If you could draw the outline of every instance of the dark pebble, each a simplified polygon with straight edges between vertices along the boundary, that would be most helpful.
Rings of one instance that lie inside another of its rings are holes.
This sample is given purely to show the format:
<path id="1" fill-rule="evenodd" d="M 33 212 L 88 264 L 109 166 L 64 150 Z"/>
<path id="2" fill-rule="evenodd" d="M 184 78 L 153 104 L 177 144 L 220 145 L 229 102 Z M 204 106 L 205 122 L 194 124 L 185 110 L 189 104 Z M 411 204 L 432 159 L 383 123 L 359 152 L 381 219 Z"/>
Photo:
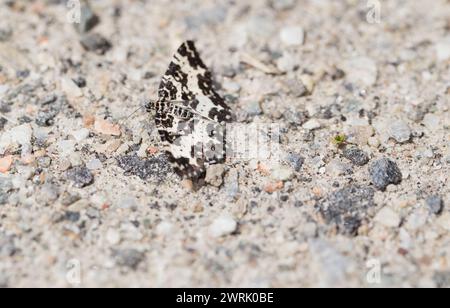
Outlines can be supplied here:
<path id="1" fill-rule="evenodd" d="M 397 185 L 401 183 L 402 179 L 402 174 L 399 168 L 395 162 L 387 158 L 383 158 L 373 163 L 369 169 L 373 184 L 379 190 L 384 191 L 388 185 L 393 184 Z"/>
<path id="2" fill-rule="evenodd" d="M 38 126 L 44 127 L 48 127 L 53 125 L 54 123 L 54 118 L 56 117 L 57 113 L 51 110 L 43 110 L 39 111 L 35 121 Z"/>
<path id="3" fill-rule="evenodd" d="M 361 166 L 362 166 L 366 165 L 369 161 L 369 156 L 363 151 L 357 148 L 353 147 L 351 148 L 345 149 L 343 153 L 344 157 L 351 161 L 354 165 Z"/>
<path id="4" fill-rule="evenodd" d="M 77 222 L 80 218 L 80 213 L 78 212 L 67 211 L 65 214 L 65 220 L 67 220 L 71 222 Z"/>
<path id="5" fill-rule="evenodd" d="M 78 23 L 74 23 L 75 26 L 78 32 L 82 34 L 86 33 L 93 29 L 96 25 L 98 25 L 100 21 L 99 17 L 95 14 L 89 5 L 85 4 L 81 6 L 80 22 Z"/>
<path id="6" fill-rule="evenodd" d="M 86 79 L 83 77 L 79 76 L 79 77 L 73 79 L 74 83 L 80 88 L 82 88 L 86 87 L 87 83 L 86 84 Z"/>
<path id="7" fill-rule="evenodd" d="M 30 75 L 30 71 L 28 70 L 20 70 L 16 72 L 16 77 L 20 79 L 24 79 L 28 77 Z"/>
<path id="8" fill-rule="evenodd" d="M 290 153 L 287 158 L 287 159 L 296 172 L 299 172 L 301 169 L 305 161 L 305 158 L 295 153 Z"/>
<path id="9" fill-rule="evenodd" d="M 375 190 L 373 188 L 355 185 L 352 185 L 332 193 L 323 201 L 319 205 L 320 211 L 327 223 L 336 225 L 339 232 L 346 235 L 356 235 L 359 228 L 366 217 L 370 208 L 375 207 L 374 196 Z"/>
<path id="10" fill-rule="evenodd" d="M 110 42 L 105 38 L 99 34 L 91 34 L 84 36 L 81 40 L 81 44 L 85 50 L 95 52 L 101 55 L 104 55 L 107 51 L 111 49 L 112 46 Z"/>
<path id="11" fill-rule="evenodd" d="M 439 196 L 435 195 L 433 196 L 429 196 L 426 200 L 426 202 L 429 208 L 430 212 L 436 215 L 437 215 L 441 214 L 444 207 L 444 203 L 442 198 Z"/>
<path id="12" fill-rule="evenodd" d="M 18 119 L 19 124 L 22 124 L 31 123 L 33 120 L 27 116 L 23 116 L 19 118 Z"/>
<path id="13" fill-rule="evenodd" d="M 134 270 L 136 270 L 140 263 L 144 260 L 145 256 L 145 254 L 135 249 L 124 249 L 120 250 L 114 250 L 112 254 L 114 259 L 116 260 L 117 265 L 130 268 Z"/>
<path id="14" fill-rule="evenodd" d="M 67 171 L 67 178 L 73 182 L 76 187 L 81 188 L 91 185 L 94 181 L 94 177 L 90 170 L 83 166 L 81 167 L 75 167 Z"/>

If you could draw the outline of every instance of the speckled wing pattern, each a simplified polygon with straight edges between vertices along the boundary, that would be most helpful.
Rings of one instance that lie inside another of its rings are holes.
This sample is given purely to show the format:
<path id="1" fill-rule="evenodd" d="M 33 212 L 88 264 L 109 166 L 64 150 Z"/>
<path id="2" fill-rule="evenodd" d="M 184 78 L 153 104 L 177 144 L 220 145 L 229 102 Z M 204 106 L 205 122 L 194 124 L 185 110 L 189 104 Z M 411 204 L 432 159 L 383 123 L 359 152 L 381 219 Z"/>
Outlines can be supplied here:
<path id="1" fill-rule="evenodd" d="M 192 41 L 186 41 L 179 47 L 162 79 L 159 89 L 159 99 L 157 104 L 155 121 L 162 141 L 168 146 L 166 153 L 176 173 L 182 177 L 196 180 L 204 177 L 207 165 L 224 162 L 225 158 L 225 125 L 233 120 L 231 111 L 222 98 L 214 89 L 211 73 L 202 61 Z"/>

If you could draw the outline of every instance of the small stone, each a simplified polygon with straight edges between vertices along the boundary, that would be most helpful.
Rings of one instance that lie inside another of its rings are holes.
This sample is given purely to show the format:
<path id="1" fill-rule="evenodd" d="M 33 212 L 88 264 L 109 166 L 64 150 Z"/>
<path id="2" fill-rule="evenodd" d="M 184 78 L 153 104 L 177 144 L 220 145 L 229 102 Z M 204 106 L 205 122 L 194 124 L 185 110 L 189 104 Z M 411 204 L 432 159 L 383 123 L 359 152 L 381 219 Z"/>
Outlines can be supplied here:
<path id="1" fill-rule="evenodd" d="M 425 115 L 422 122 L 429 131 L 434 132 L 440 129 L 442 126 L 440 117 L 434 114 L 429 113 Z"/>
<path id="2" fill-rule="evenodd" d="M 433 196 L 428 196 L 430 197 L 426 198 L 426 202 L 428 206 L 431 213 L 436 215 L 440 215 L 442 212 L 444 205 L 443 199 L 439 196 L 435 195 Z"/>
<path id="3" fill-rule="evenodd" d="M 225 190 L 228 197 L 228 198 L 232 200 L 236 198 L 239 193 L 239 172 L 235 169 L 231 169 L 225 178 Z"/>
<path id="4" fill-rule="evenodd" d="M 116 245 L 120 243 L 121 239 L 120 232 L 115 229 L 110 228 L 110 229 L 107 230 L 106 235 L 106 239 L 110 245 Z"/>
<path id="5" fill-rule="evenodd" d="M 77 31 L 82 34 L 89 32 L 92 29 L 100 22 L 99 18 L 93 11 L 89 5 L 85 2 L 84 1 L 80 9 L 80 18 L 79 23 L 74 23 L 75 26 Z"/>
<path id="6" fill-rule="evenodd" d="M 217 218 L 216 218 L 210 226 L 209 229 L 209 234 L 213 236 L 214 237 L 222 237 L 230 234 L 237 230 L 237 222 L 230 216 L 222 216 Z"/>
<path id="7" fill-rule="evenodd" d="M 82 128 L 82 129 L 72 132 L 72 134 L 71 134 L 77 142 L 80 142 L 88 138 L 90 134 L 90 131 L 86 128 Z"/>
<path id="8" fill-rule="evenodd" d="M 345 149 L 343 153 L 344 157 L 351 161 L 354 165 L 361 166 L 362 166 L 366 165 L 369 161 L 369 156 L 363 151 L 355 147 L 353 147 Z"/>
<path id="9" fill-rule="evenodd" d="M 0 42 L 4 42 L 8 40 L 12 37 L 12 33 L 13 35 L 12 29 L 8 28 L 1 28 L 0 31 Z"/>
<path id="10" fill-rule="evenodd" d="M 74 194 L 66 192 L 64 192 L 61 197 L 61 204 L 65 206 L 69 206 L 81 200 L 81 198 L 78 194 Z"/>
<path id="11" fill-rule="evenodd" d="M 399 226 L 401 222 L 401 218 L 400 217 L 395 211 L 388 207 L 385 207 L 379 211 L 373 220 L 387 227 L 390 227 L 395 228 Z"/>
<path id="12" fill-rule="evenodd" d="M 98 54 L 103 55 L 108 51 L 110 50 L 112 46 L 110 42 L 102 36 L 99 34 L 95 33 L 93 34 L 89 34 L 84 36 L 81 40 L 81 44 L 85 50 L 95 52 Z"/>
<path id="13" fill-rule="evenodd" d="M 241 89 L 241 85 L 240 87 L 239 83 L 234 82 L 227 80 L 225 80 L 222 85 L 224 90 L 228 93 L 238 93 Z"/>
<path id="14" fill-rule="evenodd" d="M 274 193 L 275 192 L 279 191 L 284 188 L 284 183 L 282 181 L 278 181 L 280 182 L 269 183 L 264 186 L 264 191 L 270 194 Z"/>
<path id="15" fill-rule="evenodd" d="M 0 118 L 0 131 L 4 129 L 5 126 L 8 121 L 5 119 L 1 117 Z"/>
<path id="16" fill-rule="evenodd" d="M 79 87 L 77 86 L 73 80 L 67 77 L 63 77 L 61 80 L 61 87 L 62 91 L 66 94 L 68 98 L 73 99 L 75 99 L 83 96 L 83 93 Z"/>
<path id="17" fill-rule="evenodd" d="M 79 166 L 80 167 L 75 167 L 67 171 L 67 178 L 72 181 L 77 188 L 82 188 L 88 186 L 92 184 L 94 180 L 94 178 L 90 170 L 85 167 Z"/>
<path id="18" fill-rule="evenodd" d="M 378 190 L 384 191 L 388 185 L 393 184 L 397 185 L 401 183 L 402 179 L 402 174 L 400 170 L 395 162 L 387 158 L 382 158 L 372 164 L 369 170 L 373 183 Z"/>
<path id="19" fill-rule="evenodd" d="M 35 120 L 36 124 L 42 127 L 48 127 L 53 125 L 54 123 L 54 118 L 56 117 L 57 113 L 52 110 L 40 110 Z"/>
<path id="20" fill-rule="evenodd" d="M 304 31 L 302 27 L 296 26 L 292 26 L 290 27 L 286 27 L 281 30 L 280 35 L 281 40 L 285 45 L 290 46 L 298 46 L 303 44 L 304 40 Z"/>
<path id="21" fill-rule="evenodd" d="M 245 105 L 244 108 L 248 116 L 256 116 L 262 114 L 263 111 L 262 110 L 259 102 L 257 101 L 251 101 Z"/>
<path id="22" fill-rule="evenodd" d="M 298 59 L 291 53 L 285 52 L 281 57 L 277 59 L 276 64 L 278 69 L 282 72 L 289 72 L 293 71 L 297 66 L 298 68 Z"/>
<path id="23" fill-rule="evenodd" d="M 285 81 L 284 84 L 290 94 L 296 97 L 300 97 L 304 96 L 308 94 L 308 90 L 304 84 L 300 80 L 296 79 L 289 79 Z"/>
<path id="24" fill-rule="evenodd" d="M 79 77 L 72 79 L 75 84 L 80 88 L 82 88 L 86 87 L 87 83 L 85 78 L 80 76 Z"/>
<path id="25" fill-rule="evenodd" d="M 94 130 L 98 133 L 106 135 L 119 136 L 121 135 L 121 128 L 119 125 L 113 124 L 105 120 L 101 119 L 97 119 L 95 122 L 94 126 Z"/>
<path id="26" fill-rule="evenodd" d="M 67 211 L 65 213 L 64 219 L 71 222 L 75 222 L 79 221 L 79 220 L 81 216 L 79 212 Z"/>
<path id="27" fill-rule="evenodd" d="M 306 89 L 307 90 L 307 94 L 312 94 L 315 86 L 315 82 L 311 75 L 304 74 L 300 76 L 300 80 L 303 85 Z"/>
<path id="28" fill-rule="evenodd" d="M 75 149 L 75 142 L 72 140 L 62 140 L 58 142 L 57 141 L 56 145 L 58 152 L 62 157 L 67 157 L 74 153 Z"/>
<path id="29" fill-rule="evenodd" d="M 144 253 L 135 249 L 123 249 L 121 250 L 114 250 L 113 252 L 113 256 L 116 261 L 117 265 L 124 267 L 127 267 L 133 270 L 136 270 L 140 263 L 144 261 L 145 257 Z"/>
<path id="30" fill-rule="evenodd" d="M 13 156 L 10 155 L 2 158 L 0 158 L 0 173 L 6 173 L 11 169 L 14 159 L 13 161 Z"/>
<path id="31" fill-rule="evenodd" d="M 207 170 L 205 181 L 213 186 L 218 187 L 220 187 L 223 183 L 223 175 L 225 171 L 225 167 L 221 164 L 216 164 L 218 165 L 211 165 Z"/>
<path id="32" fill-rule="evenodd" d="M 389 130 L 389 136 L 394 139 L 399 143 L 404 143 L 410 141 L 411 137 L 411 130 L 407 123 L 401 120 L 397 120 L 399 121 L 395 121 L 390 125 Z"/>
<path id="33" fill-rule="evenodd" d="M 284 182 L 290 180 L 293 176 L 293 171 L 290 167 L 284 166 L 278 166 L 272 169 L 274 170 L 271 173 L 271 178 L 277 181 L 282 181 Z"/>
<path id="34" fill-rule="evenodd" d="M 438 60 L 441 61 L 445 61 L 449 59 L 450 59 L 450 37 L 448 37 L 438 42 L 435 46 L 437 57 Z"/>
<path id="35" fill-rule="evenodd" d="M 378 75 L 378 69 L 375 61 L 369 58 L 365 57 L 358 57 L 347 61 L 344 65 L 344 70 L 346 74 L 347 80 L 350 83 L 366 87 L 372 86 L 376 83 Z"/>
<path id="36" fill-rule="evenodd" d="M 303 124 L 303 128 L 309 130 L 315 130 L 321 128 L 321 123 L 316 119 L 312 119 Z"/>
<path id="37" fill-rule="evenodd" d="M 39 204 L 46 205 L 50 205 L 54 203 L 59 197 L 60 193 L 59 187 L 57 185 L 50 183 L 45 183 L 40 190 L 37 196 L 36 195 L 36 200 Z"/>
<path id="38" fill-rule="evenodd" d="M 103 166 L 102 162 L 98 159 L 91 159 L 86 165 L 86 167 L 90 170 L 99 170 L 103 168 Z"/>
<path id="39" fill-rule="evenodd" d="M 327 223 L 332 223 L 337 226 L 339 232 L 346 235 L 356 235 L 360 227 L 371 209 L 375 206 L 374 197 L 375 193 L 373 189 L 369 187 L 355 185 L 351 185 L 332 193 L 323 201 L 319 205 L 320 210 L 324 218 Z"/>
<path id="40" fill-rule="evenodd" d="M 288 162 L 289 162 L 296 172 L 299 172 L 301 169 L 305 161 L 305 158 L 295 153 L 290 153 L 287 157 Z"/>

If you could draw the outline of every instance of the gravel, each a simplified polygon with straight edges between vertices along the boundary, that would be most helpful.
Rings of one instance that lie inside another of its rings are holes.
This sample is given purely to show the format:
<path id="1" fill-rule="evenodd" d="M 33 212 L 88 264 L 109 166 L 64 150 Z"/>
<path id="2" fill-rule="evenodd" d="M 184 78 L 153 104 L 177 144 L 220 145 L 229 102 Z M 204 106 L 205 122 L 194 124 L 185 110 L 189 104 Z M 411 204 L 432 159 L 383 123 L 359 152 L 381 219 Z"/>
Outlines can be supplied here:
<path id="1" fill-rule="evenodd" d="M 350 148 L 346 148 L 343 153 L 344 157 L 351 161 L 354 165 L 361 166 L 362 166 L 366 165 L 369 161 L 369 156 L 363 151 L 357 148 L 352 147 Z"/>
<path id="2" fill-rule="evenodd" d="M 375 206 L 374 197 L 374 191 L 372 188 L 362 186 L 352 185 L 332 193 L 323 201 L 319 202 L 319 209 L 327 223 L 336 225 L 340 233 L 348 235 L 356 235 L 359 228 L 368 215 L 370 209 Z"/>
<path id="3" fill-rule="evenodd" d="M 387 158 L 383 158 L 373 163 L 370 167 L 370 173 L 372 180 L 372 182 L 377 189 L 384 191 L 388 185 L 393 184 L 397 185 L 401 183 L 402 179 L 402 174 L 398 166 L 395 162 Z"/>
<path id="4" fill-rule="evenodd" d="M 442 198 L 440 196 L 434 195 L 435 196 L 430 196 L 426 198 L 426 204 L 427 204 L 429 209 L 432 214 L 438 215 L 442 213 L 444 207 L 444 203 Z"/>
<path id="5" fill-rule="evenodd" d="M 68 170 L 67 173 L 67 178 L 71 181 L 72 181 L 75 186 L 75 187 L 82 188 L 91 185 L 94 181 L 94 177 L 90 170 L 87 168 L 83 166 L 79 166 Z"/>

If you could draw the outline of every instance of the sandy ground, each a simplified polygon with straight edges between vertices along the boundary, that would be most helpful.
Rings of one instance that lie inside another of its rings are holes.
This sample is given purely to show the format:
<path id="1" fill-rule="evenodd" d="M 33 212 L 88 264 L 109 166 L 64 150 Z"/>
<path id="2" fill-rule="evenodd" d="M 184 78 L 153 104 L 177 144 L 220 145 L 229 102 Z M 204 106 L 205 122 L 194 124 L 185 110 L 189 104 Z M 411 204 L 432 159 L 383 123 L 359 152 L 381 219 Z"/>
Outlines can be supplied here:
<path id="1" fill-rule="evenodd" d="M 90 2 L 91 11 L 85 6 L 78 17 L 76 1 L 41 1 L 0 0 L 0 286 L 163 287 L 274 287 L 350 286 L 450 287 L 450 102 L 450 1 L 357 1 L 296 0 L 249 1 L 175 1 L 99 0 Z M 279 161 L 247 158 L 208 168 L 207 184 L 196 192 L 174 174 L 165 157 L 151 114 L 142 110 L 129 117 L 147 99 L 157 97 L 158 84 L 176 48 L 187 39 L 194 39 L 205 63 L 211 68 L 220 93 L 225 97 L 236 116 L 236 123 L 279 126 Z"/>

